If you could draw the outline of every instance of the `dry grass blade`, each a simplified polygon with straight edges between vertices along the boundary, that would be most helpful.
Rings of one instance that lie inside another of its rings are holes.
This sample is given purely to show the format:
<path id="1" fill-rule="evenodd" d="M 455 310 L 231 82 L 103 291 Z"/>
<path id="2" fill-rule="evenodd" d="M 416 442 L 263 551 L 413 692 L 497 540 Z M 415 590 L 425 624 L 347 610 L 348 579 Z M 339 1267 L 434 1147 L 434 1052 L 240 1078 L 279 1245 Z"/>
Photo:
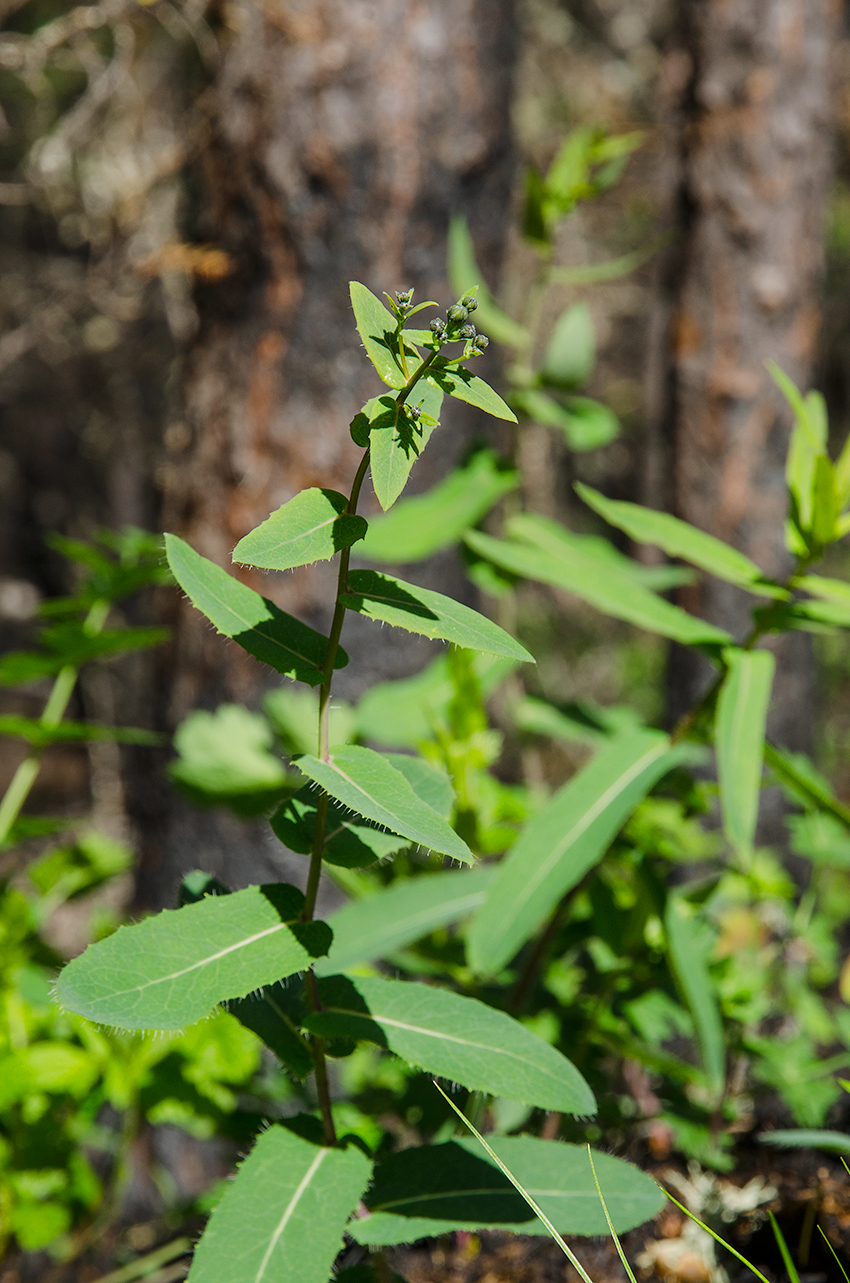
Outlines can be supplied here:
<path id="1" fill-rule="evenodd" d="M 605 1201 L 595 1168 L 590 1145 L 588 1143 L 587 1150 L 595 1186 L 609 1229 L 612 1239 L 624 1268 L 631 1283 L 638 1283 L 623 1250 L 619 1237 L 616 1232 Z"/>
<path id="2" fill-rule="evenodd" d="M 474 1126 L 436 1081 L 432 1080 L 434 1085 L 452 1109 L 475 1137 L 502 1172 L 518 1191 L 535 1213 L 584 1281 L 584 1283 L 593 1283 L 586 1271 L 549 1219 L 531 1196 L 523 1187 Z"/>
<path id="3" fill-rule="evenodd" d="M 713 1230 L 691 1212 L 671 1194 L 665 1190 L 667 1196 L 686 1216 L 707 1233 L 718 1243 L 734 1256 L 751 1271 L 763 1283 L 771 1283 L 768 1279 L 738 1251 L 724 1240 Z"/>

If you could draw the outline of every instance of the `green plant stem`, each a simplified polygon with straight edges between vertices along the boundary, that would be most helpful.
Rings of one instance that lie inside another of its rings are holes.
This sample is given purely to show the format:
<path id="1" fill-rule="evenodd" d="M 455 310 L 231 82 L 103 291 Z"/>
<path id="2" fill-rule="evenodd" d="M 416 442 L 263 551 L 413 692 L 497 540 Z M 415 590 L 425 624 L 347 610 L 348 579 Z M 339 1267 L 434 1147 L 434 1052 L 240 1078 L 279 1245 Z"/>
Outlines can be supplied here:
<path id="1" fill-rule="evenodd" d="M 6 841 L 28 797 L 40 770 L 44 747 L 32 747 L 18 767 L 0 803 L 0 845 Z M 54 729 L 63 718 L 77 681 L 80 668 L 67 664 L 58 673 L 39 721 L 41 726 Z M 109 602 L 99 600 L 92 605 L 82 627 L 88 635 L 95 636 L 103 629 L 109 610 Z"/>

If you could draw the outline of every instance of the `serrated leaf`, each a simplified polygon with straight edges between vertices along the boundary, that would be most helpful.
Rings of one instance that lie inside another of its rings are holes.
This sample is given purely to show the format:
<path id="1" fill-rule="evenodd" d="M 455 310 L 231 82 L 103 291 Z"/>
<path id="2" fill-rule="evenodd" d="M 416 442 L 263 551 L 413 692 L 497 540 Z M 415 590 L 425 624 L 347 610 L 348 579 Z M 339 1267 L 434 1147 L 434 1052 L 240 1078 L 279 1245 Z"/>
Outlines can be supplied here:
<path id="1" fill-rule="evenodd" d="M 306 1078 L 314 1069 L 310 1048 L 300 1032 L 305 1009 L 303 1001 L 304 983 L 300 976 L 265 986 L 243 998 L 227 1002 L 227 1010 L 246 1027 L 256 1034 L 275 1055 L 300 1079 Z"/>
<path id="2" fill-rule="evenodd" d="M 317 783 L 339 802 L 379 825 L 383 825 L 412 842 L 470 864 L 474 858 L 466 843 L 457 835 L 444 818 L 419 798 L 404 775 L 384 756 L 364 747 L 346 746 L 333 750 L 327 762 L 308 755 L 300 757 L 296 764 L 302 772 Z"/>
<path id="3" fill-rule="evenodd" d="M 510 1229 L 523 1234 L 542 1234 L 546 1231 L 525 1200 L 474 1140 L 461 1139 L 431 1146 L 413 1147 L 383 1157 L 376 1165 L 374 1181 L 365 1200 L 370 1216 L 350 1222 L 348 1232 L 363 1245 L 383 1246 L 433 1236 L 452 1230 Z M 527 1136 L 493 1137 L 487 1142 L 540 1207 L 559 1233 L 573 1235 L 602 1235 L 608 1227 L 592 1178 L 586 1148 Z M 597 1151 L 594 1160 L 615 1229 L 621 1233 L 647 1221 L 660 1211 L 665 1197 L 653 1179 L 635 1167 L 609 1155 Z"/>
<path id="4" fill-rule="evenodd" d="M 445 819 L 449 818 L 454 807 L 455 795 L 452 783 L 445 771 L 424 758 L 403 753 L 384 753 L 385 759 L 404 776 L 417 796 Z"/>
<path id="5" fill-rule="evenodd" d="M 712 1091 L 718 1100 L 722 1093 L 725 1080 L 725 1055 L 723 1029 L 714 986 L 703 956 L 695 939 L 692 926 L 681 898 L 675 895 L 669 895 L 665 915 L 665 930 L 673 970 L 695 1024 L 703 1065 Z"/>
<path id="6" fill-rule="evenodd" d="M 344 495 L 329 489 L 308 488 L 299 493 L 238 542 L 233 552 L 233 562 L 265 569 L 282 571 L 319 561 L 331 559 L 336 553 L 362 539 L 369 527 L 364 517 L 345 512 L 349 502 Z"/>
<path id="7" fill-rule="evenodd" d="M 595 360 L 595 329 L 587 303 L 580 302 L 569 307 L 561 314 L 554 326 L 545 350 L 541 371 L 542 382 L 572 391 L 583 385 L 591 374 Z"/>
<path id="8" fill-rule="evenodd" d="M 491 509 L 499 499 L 518 485 L 518 473 L 499 467 L 499 457 L 492 450 L 480 450 L 425 495 L 404 500 L 390 513 L 371 520 L 368 532 L 356 554 L 369 560 L 397 564 L 422 560 L 455 543 Z"/>
<path id="9" fill-rule="evenodd" d="M 508 523 L 508 531 L 524 537 L 525 543 L 501 541 L 473 530 L 466 537 L 466 543 L 477 553 L 516 574 L 553 585 L 586 600 L 605 613 L 685 644 L 728 644 L 732 639 L 728 633 L 689 614 L 655 595 L 608 558 L 572 548 L 565 555 L 557 550 L 557 526 L 542 519 L 518 518 Z M 554 527 L 550 540 L 545 533 L 538 534 L 541 526 Z"/>
<path id="10" fill-rule="evenodd" d="M 276 884 L 264 887 L 251 887 L 228 896 L 210 896 L 177 910 L 162 912 L 135 925 L 120 927 L 114 934 L 90 946 L 61 971 L 56 996 L 62 1006 L 99 1023 L 130 1029 L 179 1029 L 207 1016 L 216 1003 L 245 996 L 253 990 L 308 967 L 312 958 L 327 951 L 331 935 L 324 923 L 298 923 L 304 897 L 294 887 Z"/>
<path id="11" fill-rule="evenodd" d="M 194 551 L 186 542 L 174 535 L 166 535 L 166 553 L 173 574 L 194 605 L 209 619 L 220 633 L 235 640 L 248 652 L 280 673 L 313 685 L 321 685 L 327 638 L 281 610 L 272 603 L 228 574 L 223 569 Z M 339 647 L 334 668 L 344 667 L 348 660 L 347 654 Z"/>
<path id="12" fill-rule="evenodd" d="M 332 976 L 318 981 L 322 1011 L 307 1017 L 306 1025 L 323 1036 L 341 1036 L 377 1042 L 417 1067 L 470 1088 L 549 1109 L 582 1115 L 595 1111 L 594 1096 L 576 1068 L 562 1054 L 504 1013 L 475 1000 L 427 985 L 376 978 Z"/>
<path id="13" fill-rule="evenodd" d="M 331 800 L 328 810 L 323 858 L 328 863 L 337 867 L 354 868 L 365 867 L 386 858 L 409 845 L 409 841 L 351 813 L 350 808 L 341 805 Z M 270 820 L 272 829 L 283 844 L 296 853 L 307 855 L 311 854 L 318 798 L 314 787 L 309 785 L 282 803 Z"/>
<path id="14" fill-rule="evenodd" d="M 516 415 L 498 394 L 484 381 L 461 366 L 446 366 L 442 358 L 437 358 L 432 365 L 430 377 L 445 393 L 483 410 L 492 416 L 512 422 L 516 422 Z"/>
<path id="15" fill-rule="evenodd" d="M 195 1253 L 189 1276 L 190 1283 L 323 1283 L 327 1283 L 335 1258 L 341 1248 L 346 1220 L 359 1200 L 370 1178 L 371 1163 L 357 1147 L 340 1148 L 318 1147 L 277 1124 L 261 1134 L 213 1213 Z"/>
<path id="16" fill-rule="evenodd" d="M 358 332 L 368 356 L 383 382 L 391 387 L 399 390 L 405 386 L 407 379 L 401 368 L 398 358 L 397 322 L 376 296 L 359 282 L 351 281 L 350 286 L 350 296 Z"/>
<path id="17" fill-rule="evenodd" d="M 740 855 L 748 856 L 752 851 L 758 815 L 766 720 L 775 666 L 774 656 L 767 650 L 744 650 L 729 647 L 723 655 L 727 670 L 718 698 L 715 728 L 715 742 L 724 830 L 729 841 Z"/>
<path id="18" fill-rule="evenodd" d="M 461 871 L 449 871 L 397 883 L 339 909 L 328 921 L 334 933 L 334 941 L 328 956 L 317 963 L 314 969 L 317 975 L 328 975 L 388 956 L 440 927 L 467 917 L 481 905 L 496 872 L 494 865 Z"/>
<path id="19" fill-rule="evenodd" d="M 420 408 L 421 416 L 417 422 L 393 397 L 383 396 L 368 403 L 361 412 L 369 422 L 370 469 L 374 490 L 382 509 L 388 510 L 403 491 L 412 468 L 439 422 L 443 393 L 427 376 L 419 382 L 406 404 Z M 358 422 L 359 415 L 352 426 L 352 431 Z"/>
<path id="20" fill-rule="evenodd" d="M 643 729 L 623 734 L 605 747 L 533 818 L 500 865 L 486 901 L 473 920 L 467 939 L 469 963 L 478 974 L 490 975 L 502 968 L 539 928 L 562 898 L 604 855 L 619 829 L 650 789 L 679 759 L 665 734 Z"/>
<path id="21" fill-rule="evenodd" d="M 348 591 L 338 597 L 346 607 L 374 620 L 387 623 L 433 639 L 441 639 L 469 649 L 487 652 L 526 662 L 535 662 L 529 652 L 496 624 L 478 612 L 442 594 L 422 588 L 374 571 L 351 571 L 348 578 Z"/>
<path id="22" fill-rule="evenodd" d="M 515 347 L 523 347 L 529 339 L 527 330 L 497 306 L 486 284 L 476 261 L 472 241 L 466 221 L 462 216 L 454 216 L 450 222 L 448 242 L 448 271 L 451 287 L 459 297 L 467 293 L 474 285 L 478 286 L 477 300 L 478 306 L 474 319 L 477 328 L 498 342 Z"/>
<path id="23" fill-rule="evenodd" d="M 742 553 L 715 537 L 670 514 L 654 511 L 636 504 L 608 499 L 589 486 L 577 482 L 575 489 L 584 502 L 613 526 L 623 531 L 636 542 L 654 544 L 671 556 L 679 557 L 722 579 L 762 596 L 781 598 L 788 596 L 783 588 L 766 577 L 756 563 Z"/>

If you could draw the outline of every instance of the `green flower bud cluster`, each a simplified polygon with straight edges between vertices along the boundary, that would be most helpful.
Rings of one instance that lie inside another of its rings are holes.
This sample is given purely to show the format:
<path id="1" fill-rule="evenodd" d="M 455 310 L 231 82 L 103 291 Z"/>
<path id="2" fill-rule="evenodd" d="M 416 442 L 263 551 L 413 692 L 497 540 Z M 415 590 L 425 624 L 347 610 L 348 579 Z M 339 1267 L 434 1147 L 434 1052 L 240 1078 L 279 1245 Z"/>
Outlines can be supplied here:
<path id="1" fill-rule="evenodd" d="M 430 323 L 430 328 L 440 346 L 449 341 L 464 341 L 465 346 L 462 360 L 477 355 L 484 351 L 489 344 L 489 340 L 483 335 L 478 334 L 476 328 L 467 318 L 477 307 L 477 301 L 474 295 L 468 293 L 448 309 L 445 320 L 439 317 L 433 319 Z"/>
<path id="2" fill-rule="evenodd" d="M 413 308 L 413 297 L 414 291 L 412 287 L 408 289 L 396 292 L 396 298 L 395 307 L 398 315 L 405 318 Z"/>

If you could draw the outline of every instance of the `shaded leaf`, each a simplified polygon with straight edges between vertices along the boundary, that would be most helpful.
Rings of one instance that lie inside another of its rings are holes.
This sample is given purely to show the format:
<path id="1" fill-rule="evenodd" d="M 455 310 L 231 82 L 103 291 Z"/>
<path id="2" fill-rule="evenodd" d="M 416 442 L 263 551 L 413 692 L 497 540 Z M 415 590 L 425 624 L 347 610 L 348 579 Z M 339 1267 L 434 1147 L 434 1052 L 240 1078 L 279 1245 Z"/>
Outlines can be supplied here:
<path id="1" fill-rule="evenodd" d="M 693 926 L 681 897 L 669 895 L 665 915 L 665 929 L 672 969 L 695 1023 L 702 1061 L 711 1089 L 716 1099 L 722 1095 L 725 1079 L 725 1054 L 723 1028 L 713 983 L 701 951 L 694 935 Z"/>
<path id="2" fill-rule="evenodd" d="M 568 307 L 560 316 L 554 326 L 545 350 L 541 371 L 541 377 L 544 383 L 569 390 L 573 390 L 583 385 L 591 374 L 595 360 L 595 330 L 587 303 L 581 302 Z"/>
<path id="3" fill-rule="evenodd" d="M 386 395 L 368 401 L 351 424 L 354 439 L 370 446 L 370 470 L 376 496 L 385 511 L 392 506 L 404 489 L 411 470 L 439 420 L 443 393 L 426 377 L 411 394 L 409 404 L 420 408 L 422 414 L 417 422 L 392 396 Z"/>
<path id="4" fill-rule="evenodd" d="M 442 639 L 460 646 L 533 663 L 534 659 L 524 647 L 488 618 L 447 596 L 405 582 L 375 571 L 360 570 L 349 572 L 347 592 L 340 594 L 340 599 L 348 608 L 374 620 L 384 622 L 433 639 Z"/>
<path id="5" fill-rule="evenodd" d="M 604 855 L 617 832 L 651 787 L 680 759 L 665 734 L 643 729 L 623 734 L 605 747 L 555 795 L 553 799 L 532 819 L 500 865 L 484 906 L 474 917 L 468 936 L 468 954 L 471 967 L 480 974 L 493 974 L 506 964 L 539 928 L 561 899 Z"/>
<path id="6" fill-rule="evenodd" d="M 332 799 L 328 810 L 323 858 L 330 865 L 349 868 L 366 867 L 409 846 L 409 840 L 386 830 L 352 813 L 349 807 L 341 805 Z M 315 827 L 318 796 L 313 785 L 308 785 L 290 798 L 284 801 L 271 817 L 271 827 L 281 842 L 295 853 L 307 855 L 311 854 Z"/>
<path id="7" fill-rule="evenodd" d="M 210 896 L 175 911 L 164 911 L 133 926 L 123 926 L 106 939 L 90 946 L 60 972 L 56 998 L 64 1007 L 103 1024 L 132 1029 L 177 1029 L 206 1017 L 216 1003 L 245 996 L 253 990 L 307 967 L 311 958 L 327 952 L 331 933 L 324 923 L 299 923 L 303 897 L 294 887 L 276 884 L 264 887 L 251 887 L 228 896 Z"/>
<path id="8" fill-rule="evenodd" d="M 348 1231 L 361 1244 L 388 1245 L 459 1229 L 509 1228 L 524 1234 L 544 1234 L 544 1227 L 516 1189 L 474 1140 L 462 1139 L 435 1145 L 408 1148 L 382 1158 L 376 1165 L 374 1181 L 365 1200 L 370 1216 L 350 1223 Z M 585 1148 L 529 1136 L 493 1137 L 487 1141 L 560 1233 L 574 1235 L 603 1235 L 608 1228 L 595 1188 Z M 599 1151 L 593 1156 L 615 1228 L 621 1233 L 654 1217 L 663 1206 L 664 1196 L 654 1181 L 637 1168 Z"/>
<path id="9" fill-rule="evenodd" d="M 465 918 L 481 905 L 496 872 L 495 866 L 488 866 L 466 871 L 449 871 L 396 883 L 343 907 L 330 917 L 328 924 L 334 932 L 334 941 L 328 956 L 315 965 L 316 975 L 328 975 L 367 962 L 390 956 L 393 952 L 423 937 L 439 927 Z"/>
<path id="10" fill-rule="evenodd" d="M 850 808 L 836 798 L 827 781 L 815 769 L 809 759 L 802 754 L 792 754 L 765 741 L 764 758 L 783 786 L 793 797 L 807 807 L 813 806 L 837 819 L 850 830 Z"/>
<path id="11" fill-rule="evenodd" d="M 359 282 L 351 281 L 350 286 L 350 296 L 358 332 L 368 356 L 380 377 L 390 387 L 401 390 L 408 380 L 403 373 L 398 359 L 399 345 L 396 320 L 375 295 Z"/>
<path id="12" fill-rule="evenodd" d="M 338 801 L 377 824 L 382 825 L 418 844 L 468 863 L 474 859 L 471 851 L 444 818 L 418 797 L 408 780 L 385 756 L 363 747 L 347 746 L 333 750 L 327 762 L 306 754 L 297 760 L 298 768 Z"/>
<path id="13" fill-rule="evenodd" d="M 445 393 L 481 409 L 492 416 L 516 423 L 516 415 L 499 395 L 484 381 L 461 366 L 447 366 L 441 358 L 437 358 L 431 366 L 431 378 Z"/>
<path id="14" fill-rule="evenodd" d="M 499 457 L 492 450 L 481 450 L 426 494 L 401 501 L 391 513 L 370 521 L 368 533 L 357 551 L 358 555 L 374 561 L 396 564 L 422 560 L 458 541 L 466 530 L 473 526 L 507 493 L 517 487 L 518 473 L 500 467 Z"/>
<path id="15" fill-rule="evenodd" d="M 256 658 L 283 674 L 318 686 L 323 679 L 323 667 L 327 646 L 327 638 L 279 609 L 272 603 L 228 574 L 223 569 L 194 551 L 189 545 L 175 535 L 166 535 L 166 548 L 169 564 L 175 577 L 192 602 L 213 624 L 219 632 L 233 639 Z M 339 647 L 334 668 L 344 667 L 348 660 L 347 654 Z"/>
<path id="16" fill-rule="evenodd" d="M 410 1064 L 470 1088 L 549 1109 L 584 1115 L 595 1110 L 593 1094 L 575 1067 L 555 1049 L 507 1015 L 478 1001 L 427 985 L 377 978 L 332 976 L 319 981 L 321 1012 L 307 1016 L 305 1024 L 319 1034 L 364 1039 L 385 1046 Z"/>
<path id="17" fill-rule="evenodd" d="M 300 1032 L 305 1008 L 303 1002 L 304 984 L 301 976 L 263 987 L 244 998 L 227 1001 L 227 1010 L 246 1027 L 256 1034 L 298 1078 L 304 1079 L 314 1070 L 310 1049 Z"/>
<path id="18" fill-rule="evenodd" d="M 212 1214 L 195 1254 L 189 1276 L 190 1283 L 278 1283 L 327 1283 L 335 1258 L 342 1245 L 345 1222 L 359 1200 L 370 1178 L 371 1163 L 355 1145 L 345 1149 L 315 1146 L 281 1126 L 273 1126 L 261 1134 Z"/>
<path id="19" fill-rule="evenodd" d="M 349 501 L 344 495 L 329 489 L 310 488 L 301 491 L 238 542 L 233 552 L 233 562 L 265 569 L 281 571 L 331 558 L 339 551 L 362 539 L 369 527 L 364 517 L 345 512 Z"/>
<path id="20" fill-rule="evenodd" d="M 462 216 L 454 216 L 450 222 L 448 242 L 448 271 L 451 287 L 459 297 L 469 292 L 477 284 L 477 309 L 475 319 L 476 328 L 498 342 L 520 348 L 528 341 L 528 334 L 526 329 L 498 307 L 493 299 L 475 259 L 473 244 L 466 221 Z"/>
<path id="21" fill-rule="evenodd" d="M 812 487 L 812 515 L 811 532 L 814 543 L 821 548 L 838 538 L 837 525 L 840 509 L 840 503 L 836 473 L 832 464 L 826 454 L 821 454 L 816 457 Z"/>
<path id="22" fill-rule="evenodd" d="M 775 665 L 774 656 L 767 650 L 743 650 L 729 647 L 723 655 L 727 670 L 718 699 L 715 726 L 715 743 L 724 828 L 727 838 L 739 853 L 746 856 L 751 852 L 757 823 L 764 747 L 765 727 Z"/>
<path id="23" fill-rule="evenodd" d="M 613 412 L 606 406 L 590 398 L 571 396 L 563 403 L 547 393 L 538 389 L 529 389 L 513 394 L 512 403 L 534 421 L 561 431 L 569 447 L 574 450 L 581 451 L 599 448 L 607 444 L 619 434 L 619 422 Z"/>
<path id="24" fill-rule="evenodd" d="M 155 745 L 163 742 L 163 737 L 157 733 L 138 728 L 108 726 L 82 722 L 64 721 L 54 726 L 45 725 L 40 720 L 9 714 L 0 716 L 0 734 L 21 739 L 36 747 L 43 747 L 56 742 L 109 741 L 141 745 Z"/>

